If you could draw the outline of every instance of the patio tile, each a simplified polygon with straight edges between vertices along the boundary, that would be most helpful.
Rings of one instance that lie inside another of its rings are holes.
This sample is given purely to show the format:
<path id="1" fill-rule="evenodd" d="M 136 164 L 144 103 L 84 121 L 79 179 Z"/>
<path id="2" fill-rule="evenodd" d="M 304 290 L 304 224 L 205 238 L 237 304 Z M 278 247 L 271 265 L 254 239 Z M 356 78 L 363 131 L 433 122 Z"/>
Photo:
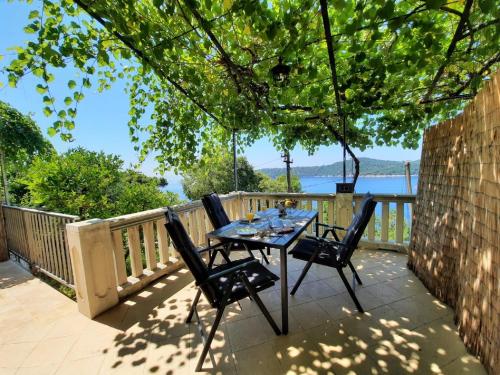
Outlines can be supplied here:
<path id="1" fill-rule="evenodd" d="M 358 312 L 352 300 L 346 292 L 327 298 L 321 299 L 317 301 L 324 310 L 329 314 L 332 319 L 337 320 L 353 314 L 357 314 Z"/>
<path id="2" fill-rule="evenodd" d="M 292 306 L 289 311 L 289 315 L 291 315 L 295 318 L 302 328 L 306 330 L 325 323 L 329 321 L 330 317 L 321 307 L 316 301 L 312 301 L 296 306 Z"/>
<path id="3" fill-rule="evenodd" d="M 380 373 L 378 366 L 375 361 L 368 356 L 365 352 L 358 352 L 350 355 L 340 356 L 327 359 L 330 365 L 329 368 L 334 374 L 342 375 L 345 374 L 353 375 L 357 374 L 362 375 L 367 375 L 371 374 L 375 375 Z"/>
<path id="4" fill-rule="evenodd" d="M 486 375 L 487 373 L 485 369 L 479 360 L 471 355 L 467 354 L 459 357 L 452 362 L 445 366 L 444 366 L 442 370 L 444 375 L 453 375 L 457 374 L 470 375 Z"/>
<path id="5" fill-rule="evenodd" d="M 28 343 L 23 343 L 7 344 L 0 346 L 0 367 L 10 369 L 19 367 L 25 359 L 33 350 L 38 343 L 26 342 Z"/>
<path id="6" fill-rule="evenodd" d="M 150 343 L 146 361 L 144 365 L 144 374 L 173 374 L 175 368 L 175 374 L 192 374 L 194 368 L 191 363 L 194 358 L 191 348 L 195 333 L 188 333 L 180 337 L 154 338 Z"/>
<path id="7" fill-rule="evenodd" d="M 272 375 L 281 373 L 281 365 L 272 342 L 267 342 L 262 344 L 238 351 L 234 352 L 235 364 L 238 374 L 243 375 L 252 375 L 256 374 L 267 375 Z"/>
<path id="8" fill-rule="evenodd" d="M 59 338 L 45 339 L 40 341 L 22 363 L 21 367 L 30 367 L 41 366 L 50 364 L 59 365 L 63 360 L 76 341 L 76 337 L 72 336 Z"/>
<path id="9" fill-rule="evenodd" d="M 227 323 L 227 327 L 232 350 L 237 351 L 248 348 L 252 346 L 266 342 L 276 336 L 271 327 L 263 315 L 258 315 L 245 319 Z"/>
<path id="10" fill-rule="evenodd" d="M 222 374 L 234 374 L 236 371 L 233 354 L 231 348 L 227 325 L 224 324 L 220 325 L 214 338 L 209 353 L 204 361 L 203 367 L 203 371 L 208 371 L 209 373 Z M 197 331 L 193 338 L 190 356 L 190 364 L 193 371 L 194 371 L 200 355 L 203 349 L 204 343 L 198 332 Z M 207 335 L 211 328 L 211 325 L 208 325 L 204 328 Z"/>
<path id="11" fill-rule="evenodd" d="M 315 373 L 320 367 L 318 361 L 321 357 L 318 345 L 314 341 L 308 334 L 307 332 L 301 332 L 277 338 L 274 342 L 275 355 L 277 356 L 281 363 L 282 373 L 291 374 L 302 374 Z"/>
<path id="12" fill-rule="evenodd" d="M 65 375 L 69 374 L 73 375 L 77 375 L 98 374 L 102 365 L 104 360 L 104 356 L 97 356 L 93 357 L 85 358 L 73 361 L 64 361 L 55 372 L 56 375 Z"/>
<path id="13" fill-rule="evenodd" d="M 467 353 L 454 325 L 452 310 L 434 298 L 406 267 L 407 256 L 399 253 L 363 250 L 355 253 L 353 262 L 364 284 L 356 286 L 356 293 L 366 312 L 359 314 L 335 270 L 320 266 L 312 266 L 310 280 L 306 278 L 295 296 L 289 298 L 289 335 L 276 336 L 255 303 L 248 299 L 241 301 L 242 309 L 236 304 L 228 307 L 212 346 L 212 357 L 205 359 L 204 370 L 209 373 L 236 374 L 329 374 L 413 374 L 424 373 L 447 374 L 485 374 L 484 368 L 477 359 Z M 186 270 L 162 279 L 92 321 L 77 313 L 76 304 L 10 263 L 0 263 L 0 289 L 0 308 L 0 375 L 17 373 L 32 374 L 193 374 L 203 344 L 195 322 L 186 325 L 185 320 L 196 291 L 192 278 Z M 274 287 L 259 293 L 277 323 L 281 327 L 281 297 L 279 281 Z M 211 326 L 216 312 L 202 296 L 198 308 L 206 332 Z M 289 258 L 290 279 L 296 280 L 305 263 Z M 279 252 L 273 251 L 269 268 L 279 272 Z M 53 300 L 45 305 L 41 304 L 44 298 Z M 352 273 L 346 270 L 346 277 L 351 281 Z"/>
<path id="14" fill-rule="evenodd" d="M 18 374 L 25 375 L 50 375 L 54 374 L 57 370 L 58 365 L 50 364 L 46 365 L 42 365 L 34 367 L 21 367 L 16 371 L 16 375 Z"/>

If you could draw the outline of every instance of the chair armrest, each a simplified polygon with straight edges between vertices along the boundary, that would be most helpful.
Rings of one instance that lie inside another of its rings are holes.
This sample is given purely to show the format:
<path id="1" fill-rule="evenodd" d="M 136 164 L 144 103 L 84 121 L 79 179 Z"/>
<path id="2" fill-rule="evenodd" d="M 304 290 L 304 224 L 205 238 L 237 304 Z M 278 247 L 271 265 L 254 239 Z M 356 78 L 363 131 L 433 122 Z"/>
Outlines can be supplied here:
<path id="1" fill-rule="evenodd" d="M 347 229 L 343 227 L 335 225 L 331 225 L 322 223 L 317 223 L 316 225 L 323 227 L 336 229 L 346 231 Z"/>
<path id="2" fill-rule="evenodd" d="M 318 242 L 326 244 L 331 244 L 336 245 L 341 247 L 345 247 L 347 246 L 343 243 L 338 241 L 325 238 L 321 237 L 314 236 L 310 235 L 306 235 L 306 238 L 318 241 Z"/>
<path id="3" fill-rule="evenodd" d="M 227 268 L 217 273 L 217 269 L 213 270 L 214 272 L 209 275 L 208 278 L 203 281 L 199 283 L 197 283 L 197 285 L 201 285 L 219 278 L 227 275 L 231 275 L 253 264 L 259 263 L 258 259 L 253 259 L 246 262 L 238 264 L 229 268 Z"/>
<path id="4" fill-rule="evenodd" d="M 213 245 L 200 248 L 197 249 L 198 252 L 201 253 L 208 251 L 215 250 L 219 250 L 223 249 L 223 245 L 222 243 L 218 243 Z"/>

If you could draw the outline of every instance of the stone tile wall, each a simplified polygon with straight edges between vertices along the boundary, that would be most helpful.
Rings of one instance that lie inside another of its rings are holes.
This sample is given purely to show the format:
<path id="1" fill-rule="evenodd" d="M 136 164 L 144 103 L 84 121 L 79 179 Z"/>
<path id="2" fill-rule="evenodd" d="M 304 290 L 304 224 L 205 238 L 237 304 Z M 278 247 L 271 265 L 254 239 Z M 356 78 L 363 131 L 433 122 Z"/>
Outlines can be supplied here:
<path id="1" fill-rule="evenodd" d="M 409 265 L 429 289 L 441 300 L 453 307 L 460 333 L 468 349 L 479 356 L 491 374 L 500 369 L 500 287 L 499 283 L 500 265 L 500 72 L 497 72 L 459 116 L 426 130 L 424 137 L 418 189 L 414 211 L 412 235 L 409 251 Z"/>

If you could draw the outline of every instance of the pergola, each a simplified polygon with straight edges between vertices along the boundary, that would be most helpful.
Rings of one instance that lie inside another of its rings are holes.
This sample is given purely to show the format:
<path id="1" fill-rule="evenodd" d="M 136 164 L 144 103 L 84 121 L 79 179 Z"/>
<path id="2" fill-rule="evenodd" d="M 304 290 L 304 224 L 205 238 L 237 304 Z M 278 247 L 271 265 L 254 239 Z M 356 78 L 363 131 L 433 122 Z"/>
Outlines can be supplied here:
<path id="1" fill-rule="evenodd" d="M 88 75 L 99 74 L 99 88 L 105 88 L 119 76 L 128 77 L 131 102 L 130 132 L 133 140 L 139 142 L 139 132 L 145 131 L 150 136 L 140 146 L 143 155 L 155 150 L 161 163 L 183 169 L 197 154 L 209 154 L 214 145 L 226 143 L 236 131 L 239 142 L 246 145 L 267 134 L 281 150 L 290 150 L 298 143 L 312 151 L 318 146 L 347 141 L 351 146 L 363 148 L 375 144 L 401 144 L 406 147 L 416 147 L 422 131 L 428 125 L 458 111 L 476 92 L 492 67 L 499 61 L 497 7 L 494 1 L 466 2 L 433 0 L 400 2 L 324 1 L 175 1 L 98 1 L 76 0 L 76 4 L 65 2 L 44 5 L 50 12 L 32 12 L 28 31 L 39 34 L 39 42 L 30 42 L 10 66 L 10 78 L 14 82 L 32 68 L 41 78 L 40 91 L 46 95 L 46 113 L 59 116 L 53 128 L 69 138 L 82 89 L 91 85 Z M 71 83 L 74 99 L 64 100 L 69 109 L 57 113 L 47 89 L 52 78 L 49 66 L 66 66 L 70 61 L 86 74 L 81 86 Z M 152 121 L 142 119 L 148 105 L 153 107 Z M 79 18 L 82 8 L 98 24 Z M 133 61 L 128 66 L 119 65 L 124 59 Z"/>

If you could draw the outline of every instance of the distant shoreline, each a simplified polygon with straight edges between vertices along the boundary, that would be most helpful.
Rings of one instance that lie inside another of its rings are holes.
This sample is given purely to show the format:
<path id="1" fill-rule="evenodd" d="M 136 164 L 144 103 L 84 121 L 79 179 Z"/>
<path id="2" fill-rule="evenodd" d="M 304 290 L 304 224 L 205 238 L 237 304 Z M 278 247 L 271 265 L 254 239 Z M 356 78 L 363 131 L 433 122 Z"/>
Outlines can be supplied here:
<path id="1" fill-rule="evenodd" d="M 404 177 L 407 175 L 401 174 L 392 174 L 390 175 L 360 175 L 357 177 L 376 178 L 380 178 L 399 177 Z M 340 175 L 316 175 L 306 176 L 296 175 L 300 178 L 313 178 L 311 177 L 318 178 L 341 178 L 344 176 Z M 414 177 L 418 177 L 418 175 L 416 174 L 412 174 L 409 176 Z M 354 177 L 351 175 L 346 177 L 351 178 Z"/>

